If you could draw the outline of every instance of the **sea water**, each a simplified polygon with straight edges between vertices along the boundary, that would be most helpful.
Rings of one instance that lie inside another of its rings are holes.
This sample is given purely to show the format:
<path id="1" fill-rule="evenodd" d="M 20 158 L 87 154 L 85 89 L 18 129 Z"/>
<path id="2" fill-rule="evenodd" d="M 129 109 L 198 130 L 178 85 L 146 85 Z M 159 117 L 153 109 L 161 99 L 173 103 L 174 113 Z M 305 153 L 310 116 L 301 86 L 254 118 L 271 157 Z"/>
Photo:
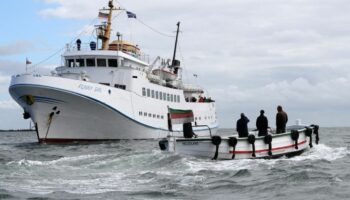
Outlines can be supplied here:
<path id="1" fill-rule="evenodd" d="M 191 157 L 161 152 L 157 140 L 137 140 L 89 143 L 50 144 L 37 144 L 35 132 L 0 132 L 0 199 L 167 199 L 237 199 L 242 200 L 260 199 L 292 199 L 323 200 L 350 199 L 350 128 L 320 128 L 320 144 L 299 156 L 291 158 L 272 159 L 213 161 L 209 159 Z M 230 134 L 230 130 L 220 129 L 221 134 Z"/>

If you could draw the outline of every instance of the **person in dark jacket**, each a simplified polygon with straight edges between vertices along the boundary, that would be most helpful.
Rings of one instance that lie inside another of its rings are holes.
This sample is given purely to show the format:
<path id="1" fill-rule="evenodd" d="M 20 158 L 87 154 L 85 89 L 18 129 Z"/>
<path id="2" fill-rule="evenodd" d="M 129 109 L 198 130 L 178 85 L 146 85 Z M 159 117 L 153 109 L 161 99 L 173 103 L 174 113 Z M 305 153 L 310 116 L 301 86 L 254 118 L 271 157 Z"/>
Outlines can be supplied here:
<path id="1" fill-rule="evenodd" d="M 260 111 L 260 115 L 261 116 L 257 117 L 256 124 L 256 126 L 258 130 L 258 136 L 263 136 L 267 135 L 268 124 L 268 120 L 266 116 L 264 116 L 264 110 L 262 110 Z"/>
<path id="2" fill-rule="evenodd" d="M 282 133 L 286 132 L 286 125 L 288 121 L 288 117 L 286 112 L 283 111 L 282 106 L 279 105 L 277 108 L 277 112 L 278 111 L 276 115 L 276 133 L 279 134 L 277 133 Z"/>
<path id="3" fill-rule="evenodd" d="M 241 117 L 238 121 L 237 119 L 236 129 L 238 133 L 239 137 L 248 137 L 248 129 L 247 125 L 249 121 L 249 119 L 243 114 L 245 113 L 241 113 Z"/>

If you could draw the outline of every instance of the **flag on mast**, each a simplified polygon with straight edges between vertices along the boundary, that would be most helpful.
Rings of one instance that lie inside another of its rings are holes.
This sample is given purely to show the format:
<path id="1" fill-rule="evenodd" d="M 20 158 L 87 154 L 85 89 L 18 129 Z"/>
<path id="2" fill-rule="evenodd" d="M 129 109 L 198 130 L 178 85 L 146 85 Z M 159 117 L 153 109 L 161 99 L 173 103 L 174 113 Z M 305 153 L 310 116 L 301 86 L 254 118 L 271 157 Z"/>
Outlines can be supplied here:
<path id="1" fill-rule="evenodd" d="M 32 64 L 33 63 L 29 60 L 28 59 L 27 57 L 26 60 L 26 65 Z"/>
<path id="2" fill-rule="evenodd" d="M 129 11 L 126 11 L 126 13 L 129 19 L 130 18 L 135 18 L 136 20 L 136 14 Z"/>
<path id="3" fill-rule="evenodd" d="M 109 14 L 101 12 L 99 12 L 98 17 L 100 18 L 107 19 L 109 15 Z"/>

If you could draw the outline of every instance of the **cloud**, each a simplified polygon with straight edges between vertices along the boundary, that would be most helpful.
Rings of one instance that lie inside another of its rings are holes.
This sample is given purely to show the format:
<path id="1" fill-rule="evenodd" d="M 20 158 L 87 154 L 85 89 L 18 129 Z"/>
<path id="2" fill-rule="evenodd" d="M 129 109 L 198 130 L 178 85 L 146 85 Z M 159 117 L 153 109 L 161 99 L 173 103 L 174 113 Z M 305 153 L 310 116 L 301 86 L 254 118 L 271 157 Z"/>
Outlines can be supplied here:
<path id="1" fill-rule="evenodd" d="M 87 0 L 73 0 L 75 1 L 67 0 L 44 0 L 45 3 L 54 7 L 42 9 L 39 13 L 40 15 L 46 18 L 51 17 L 67 18 L 80 19 L 88 19 L 93 17 L 97 17 L 97 12 L 98 12 L 96 8 L 99 8 L 105 5 L 107 1 L 93 0 L 85 1 Z"/>
<path id="2" fill-rule="evenodd" d="M 23 40 L 17 40 L 19 41 L 15 41 L 5 44 L 0 44 L 0 57 L 3 56 L 15 55 L 25 53 L 31 50 L 33 50 L 33 44 L 31 41 Z"/>
<path id="3" fill-rule="evenodd" d="M 276 105 L 281 104 L 286 107 L 291 119 L 299 117 L 305 118 L 309 121 L 315 120 L 328 125 L 349 125 L 347 114 L 350 110 L 347 103 L 349 99 L 350 61 L 348 55 L 350 51 L 350 26 L 346 26 L 350 21 L 350 5 L 344 0 L 335 0 L 330 3 L 326 0 L 293 1 L 267 0 L 263 1 L 255 0 L 233 0 L 211 1 L 187 0 L 171 1 L 155 0 L 150 3 L 135 1 L 118 0 L 121 6 L 136 13 L 137 17 L 148 25 L 162 32 L 173 34 L 176 22 L 181 21 L 180 47 L 177 56 L 183 63 L 185 80 L 205 87 L 217 101 L 221 125 L 225 127 L 231 126 L 233 118 L 241 112 L 246 112 L 253 117 L 262 108 L 266 109 L 272 123 Z M 154 57 L 158 55 L 165 57 L 171 57 L 175 39 L 162 36 L 133 19 L 128 19 L 122 13 L 115 21 L 113 37 L 116 31 L 123 33 L 123 38 L 137 43 L 145 53 L 149 53 Z M 106 6 L 107 0 L 94 0 L 90 1 L 82 0 L 43 0 L 46 8 L 39 12 L 40 16 L 47 18 L 82 19 L 93 19 L 97 16 L 98 8 Z M 11 64 L 15 68 L 5 68 L 3 73 L 17 72 L 24 65 L 7 61 L 0 61 L 0 65 Z M 78 25 L 87 29 L 91 31 L 92 25 Z M 197 79 L 192 78 L 194 73 L 199 75 Z M 331 117 L 339 113 L 339 119 Z"/>
<path id="4" fill-rule="evenodd" d="M 10 100 L 0 100 L 0 109 L 2 110 L 6 110 L 19 109 L 20 107 L 14 100 L 8 99 Z"/>

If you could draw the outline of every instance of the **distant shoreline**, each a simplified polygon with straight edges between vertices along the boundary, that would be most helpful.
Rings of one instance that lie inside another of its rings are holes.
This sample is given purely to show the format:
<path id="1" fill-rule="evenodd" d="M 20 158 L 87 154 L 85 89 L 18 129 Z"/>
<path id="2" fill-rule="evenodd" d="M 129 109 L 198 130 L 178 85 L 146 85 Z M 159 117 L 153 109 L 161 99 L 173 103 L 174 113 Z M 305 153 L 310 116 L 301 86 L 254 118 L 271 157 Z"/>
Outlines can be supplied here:
<path id="1" fill-rule="evenodd" d="M 0 132 L 19 132 L 28 131 L 26 132 L 31 131 L 35 131 L 35 129 L 10 129 L 8 130 L 0 130 Z"/>

